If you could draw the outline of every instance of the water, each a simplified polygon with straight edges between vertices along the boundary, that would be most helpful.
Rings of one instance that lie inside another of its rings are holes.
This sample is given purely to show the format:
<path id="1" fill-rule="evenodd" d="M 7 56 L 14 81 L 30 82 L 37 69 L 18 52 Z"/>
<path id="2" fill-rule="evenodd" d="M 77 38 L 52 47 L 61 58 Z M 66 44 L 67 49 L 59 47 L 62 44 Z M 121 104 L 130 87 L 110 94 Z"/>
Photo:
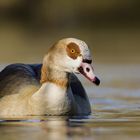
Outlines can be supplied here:
<path id="1" fill-rule="evenodd" d="M 140 90 L 139 86 L 140 80 L 140 64 L 100 64 L 96 65 L 96 69 L 97 73 L 101 79 L 101 86 L 97 87 L 93 85 L 82 77 L 80 79 L 84 85 L 88 94 L 90 101 L 92 105 L 92 114 L 89 116 L 76 116 L 72 117 L 58 116 L 39 116 L 17 117 L 12 119 L 10 118 L 0 118 L 0 139 L 5 140 L 9 139 L 14 140 L 19 140 L 17 139 L 26 140 L 28 139 L 33 140 L 42 140 L 46 139 L 53 140 L 57 139 L 64 140 L 66 139 L 71 140 L 82 140 L 80 139 L 89 140 L 112 140 L 110 139 L 116 140 L 120 139 L 127 140 L 140 140 Z"/>

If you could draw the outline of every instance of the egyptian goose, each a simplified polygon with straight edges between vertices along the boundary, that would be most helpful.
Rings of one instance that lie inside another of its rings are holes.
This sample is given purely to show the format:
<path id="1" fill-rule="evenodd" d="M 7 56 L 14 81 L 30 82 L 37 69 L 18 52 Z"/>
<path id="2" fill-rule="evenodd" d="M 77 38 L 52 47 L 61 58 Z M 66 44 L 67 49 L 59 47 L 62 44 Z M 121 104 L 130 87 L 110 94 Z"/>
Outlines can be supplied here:
<path id="1" fill-rule="evenodd" d="M 92 60 L 89 49 L 86 43 L 78 39 L 72 38 L 67 38 L 59 41 L 53 45 L 45 56 L 43 60 L 43 64 L 32 64 L 34 65 L 26 64 L 13 64 L 9 65 L 0 72 L 0 116 L 10 116 L 33 115 L 88 115 L 91 113 L 91 109 L 89 101 L 85 91 L 82 85 L 78 79 L 73 73 L 80 73 L 84 75 L 88 79 L 92 82 L 99 86 L 100 80 L 94 75 L 93 71 L 93 67 L 91 66 Z"/>

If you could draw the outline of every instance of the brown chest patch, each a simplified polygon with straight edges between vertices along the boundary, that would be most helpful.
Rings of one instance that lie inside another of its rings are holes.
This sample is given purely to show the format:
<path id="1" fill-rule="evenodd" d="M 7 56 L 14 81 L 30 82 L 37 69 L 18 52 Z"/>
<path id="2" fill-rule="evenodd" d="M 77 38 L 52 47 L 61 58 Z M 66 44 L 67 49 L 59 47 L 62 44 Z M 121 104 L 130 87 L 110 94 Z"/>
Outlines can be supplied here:
<path id="1" fill-rule="evenodd" d="M 77 58 L 80 54 L 81 53 L 78 45 L 72 42 L 68 44 L 66 49 L 68 56 L 72 58 L 73 59 L 77 59 Z"/>

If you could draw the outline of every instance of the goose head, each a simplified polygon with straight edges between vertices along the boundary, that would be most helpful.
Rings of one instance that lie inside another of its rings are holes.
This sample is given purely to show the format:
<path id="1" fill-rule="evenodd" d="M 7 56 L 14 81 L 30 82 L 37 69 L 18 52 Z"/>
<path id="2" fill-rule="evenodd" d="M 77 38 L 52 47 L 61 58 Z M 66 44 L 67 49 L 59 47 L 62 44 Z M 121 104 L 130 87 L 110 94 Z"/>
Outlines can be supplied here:
<path id="1" fill-rule="evenodd" d="M 100 84 L 100 80 L 95 76 L 93 67 L 92 66 L 92 59 L 89 48 L 85 42 L 81 40 L 73 38 L 66 38 L 61 40 L 60 40 L 51 47 L 48 52 L 43 61 L 43 65 L 46 69 L 47 70 L 48 68 L 54 70 L 61 72 L 70 73 L 76 73 L 84 75 L 86 78 L 95 84 L 98 85 Z M 59 73 L 58 74 L 59 76 Z"/>

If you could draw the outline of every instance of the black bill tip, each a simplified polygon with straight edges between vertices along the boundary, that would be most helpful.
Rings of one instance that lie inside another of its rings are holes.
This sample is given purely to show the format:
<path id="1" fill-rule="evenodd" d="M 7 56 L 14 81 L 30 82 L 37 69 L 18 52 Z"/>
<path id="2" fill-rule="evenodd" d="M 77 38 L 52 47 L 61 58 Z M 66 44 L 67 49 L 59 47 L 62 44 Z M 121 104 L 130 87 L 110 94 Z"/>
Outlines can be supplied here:
<path id="1" fill-rule="evenodd" d="M 98 87 L 100 85 L 100 81 L 96 76 L 93 81 L 93 83 L 95 83 Z"/>

